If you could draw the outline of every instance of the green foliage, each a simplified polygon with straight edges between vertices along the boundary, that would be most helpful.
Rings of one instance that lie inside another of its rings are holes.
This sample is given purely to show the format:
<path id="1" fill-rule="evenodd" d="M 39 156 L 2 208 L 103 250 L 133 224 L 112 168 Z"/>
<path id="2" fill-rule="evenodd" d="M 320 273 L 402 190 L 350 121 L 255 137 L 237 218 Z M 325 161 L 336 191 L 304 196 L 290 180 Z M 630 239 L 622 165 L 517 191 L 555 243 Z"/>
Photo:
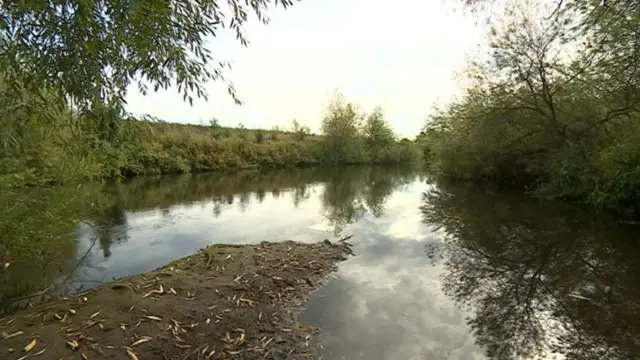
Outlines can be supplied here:
<path id="1" fill-rule="evenodd" d="M 44 289 L 61 280 L 64 274 L 70 272 L 76 264 L 76 241 L 68 235 L 76 232 L 78 220 L 77 216 L 82 211 L 85 221 L 99 215 L 104 209 L 99 205 L 103 197 L 93 191 L 99 187 L 92 184 L 87 186 L 74 186 L 72 190 L 52 191 L 48 188 L 35 188 L 18 191 L 5 189 L 0 196 L 0 247 L 7 250 L 9 265 L 4 274 L 0 269 L 0 304 L 5 304 L 10 299 Z M 0 317 L 7 311 L 13 311 L 22 306 L 20 302 L 10 304 L 16 308 L 0 308 Z"/>
<path id="2" fill-rule="evenodd" d="M 346 101 L 342 93 L 336 92 L 326 109 L 326 113 L 321 125 L 323 136 L 323 144 L 326 162 L 334 164 L 344 164 L 371 163 L 378 164 L 408 162 L 417 161 L 420 157 L 419 151 L 413 142 L 408 141 L 402 142 L 397 142 L 391 128 L 384 118 L 383 110 L 379 107 L 375 108 L 371 114 L 366 115 L 359 111 L 357 105 Z"/>
<path id="3" fill-rule="evenodd" d="M 324 144 L 330 157 L 326 160 L 334 164 L 347 163 L 359 163 L 364 161 L 364 154 L 362 144 L 362 138 L 360 135 L 359 130 L 362 119 L 362 115 L 358 113 L 357 107 L 354 103 L 347 102 L 342 94 L 336 93 L 326 109 L 326 112 L 321 124 L 321 131 L 324 136 Z"/>
<path id="4" fill-rule="evenodd" d="M 101 122 L 72 121 L 80 124 L 72 130 L 61 125 L 45 132 L 43 123 L 35 123 L 20 136 L 13 134 L 20 144 L 20 148 L 10 147 L 0 151 L 0 184 L 2 188 L 26 185 L 42 185 L 148 174 L 181 173 L 211 171 L 229 169 L 274 168 L 341 164 L 329 160 L 334 158 L 323 137 L 308 135 L 302 142 L 295 133 L 271 133 L 271 140 L 276 134 L 278 141 L 265 141 L 265 130 L 226 128 L 217 128 L 213 130 L 208 126 L 169 123 L 149 120 L 128 119 L 116 122 L 118 131 L 102 132 L 98 126 Z M 393 146 L 395 157 L 388 159 L 396 163 L 413 161 L 415 145 L 398 143 Z M 113 115 L 111 110 L 105 109 L 105 114 L 95 113 L 91 116 L 108 118 Z M 58 124 L 68 124 L 68 117 L 64 115 Z"/>
<path id="5" fill-rule="evenodd" d="M 255 135 L 255 139 L 256 143 L 260 144 L 264 142 L 264 133 L 261 131 L 257 131 Z"/>
<path id="6" fill-rule="evenodd" d="M 295 135 L 295 137 L 298 141 L 302 141 L 304 140 L 306 136 L 310 134 L 310 129 L 306 126 L 301 125 L 295 118 L 292 122 L 292 128 L 291 126 L 292 131 Z"/>
<path id="7" fill-rule="evenodd" d="M 368 155 L 370 160 L 375 163 L 382 163 L 389 160 L 394 142 L 395 141 L 393 131 L 385 120 L 383 111 L 380 107 L 376 107 L 367 117 L 362 130 L 364 139 L 364 147 L 365 151 Z"/>
<path id="8" fill-rule="evenodd" d="M 531 186 L 546 196 L 577 200 L 632 214 L 640 209 L 640 146 L 636 145 L 640 136 L 639 118 L 640 113 L 640 5 L 636 2 L 607 2 L 607 7 L 585 0 L 573 0 L 548 9 L 554 16 L 542 13 L 543 5 L 536 10 L 507 6 L 506 19 L 492 22 L 490 58 L 469 64 L 468 79 L 472 84 L 461 99 L 432 116 L 420 137 L 431 166 L 442 176 Z"/>
<path id="9" fill-rule="evenodd" d="M 193 102 L 193 95 L 206 98 L 204 84 L 210 80 L 224 80 L 223 73 L 229 64 L 214 57 L 205 45 L 205 39 L 217 35 L 224 27 L 233 30 L 242 45 L 247 45 L 243 28 L 251 13 L 264 23 L 269 22 L 264 12 L 273 4 L 287 7 L 293 5 L 293 0 L 257 0 L 250 3 L 230 0 L 228 9 L 221 8 L 218 0 L 121 1 L 112 0 L 48 2 L 5 0 L 0 11 L 0 57 L 3 69 L 9 69 L 20 78 L 10 78 L 11 83 L 22 83 L 34 92 L 47 87 L 63 95 L 81 109 L 91 108 L 94 104 L 108 104 L 118 109 L 122 108 L 127 87 L 132 81 L 138 81 L 139 89 L 145 94 L 149 85 L 155 90 L 166 88 L 174 82 L 186 101 Z M 236 102 L 240 103 L 232 84 L 228 83 L 229 92 Z"/>

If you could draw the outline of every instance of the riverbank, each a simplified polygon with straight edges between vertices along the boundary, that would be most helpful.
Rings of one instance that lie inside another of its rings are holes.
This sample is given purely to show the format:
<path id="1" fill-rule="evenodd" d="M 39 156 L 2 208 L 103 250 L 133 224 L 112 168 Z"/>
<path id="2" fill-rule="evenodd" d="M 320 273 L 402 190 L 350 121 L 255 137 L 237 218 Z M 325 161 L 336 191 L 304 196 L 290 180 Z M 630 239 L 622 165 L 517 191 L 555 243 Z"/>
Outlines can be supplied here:
<path id="1" fill-rule="evenodd" d="M 37 306 L 0 320 L 0 353 L 3 358 L 27 359 L 39 355 L 47 359 L 197 359 L 309 359 L 317 352 L 308 341 L 316 330 L 308 326 L 296 324 L 296 316 L 311 293 L 323 284 L 337 262 L 345 260 L 352 252 L 345 240 L 332 244 L 326 240 L 322 243 L 306 244 L 291 242 L 272 243 L 264 242 L 258 245 L 213 245 L 192 256 L 175 261 L 154 271 L 110 282 L 86 292 Z"/>
<path id="2" fill-rule="evenodd" d="M 123 119 L 106 109 L 96 110 L 94 115 L 71 116 L 64 107 L 52 115 L 52 123 L 29 122 L 19 115 L 14 125 L 7 126 L 0 138 L 10 138 L 12 143 L 0 149 L 0 188 L 83 183 L 89 181 L 148 175 L 207 172 L 226 170 L 265 169 L 362 164 L 394 164 L 419 162 L 421 153 L 416 143 L 407 139 L 399 140 L 381 115 L 363 124 L 350 118 L 341 117 L 342 107 L 329 109 L 323 122 L 321 134 L 312 134 L 295 121 L 289 129 L 247 129 L 241 123 L 236 127 L 223 127 L 213 121 L 208 125 L 170 123 L 155 119 Z M 349 131 L 340 126 L 348 121 Z M 365 116 L 352 113 L 351 117 Z M 29 127 L 23 128 L 25 123 L 30 123 Z M 48 106 L 41 110 L 47 112 Z"/>

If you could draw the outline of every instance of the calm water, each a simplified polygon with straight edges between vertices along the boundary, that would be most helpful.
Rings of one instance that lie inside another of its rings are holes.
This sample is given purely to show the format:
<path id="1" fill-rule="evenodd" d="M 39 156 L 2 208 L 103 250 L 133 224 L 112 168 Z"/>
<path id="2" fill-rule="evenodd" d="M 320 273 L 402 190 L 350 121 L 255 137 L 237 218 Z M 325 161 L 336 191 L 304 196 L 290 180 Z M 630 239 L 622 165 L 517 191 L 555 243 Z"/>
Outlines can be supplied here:
<path id="1" fill-rule="evenodd" d="M 246 172 L 230 175 L 210 174 L 174 177 L 140 178 L 126 184 L 63 189 L 30 195 L 51 203 L 49 208 L 40 204 L 23 227 L 46 240 L 46 233 L 67 234 L 68 241 L 48 246 L 56 251 L 38 252 L 12 265 L 2 279 L 0 292 L 4 299 L 37 290 L 52 280 L 65 283 L 67 292 L 93 286 L 117 277 L 148 271 L 212 243 L 255 243 L 288 239 L 309 242 L 351 234 L 357 256 L 341 264 L 333 280 L 313 297 L 299 321 L 324 329 L 316 340 L 325 348 L 324 359 L 365 359 L 376 360 L 415 359 L 634 359 L 640 351 L 640 227 L 621 224 L 603 216 L 558 203 L 539 201 L 469 185 L 433 183 L 426 176 L 404 169 L 358 167 L 334 170 L 311 169 L 265 173 Z"/>

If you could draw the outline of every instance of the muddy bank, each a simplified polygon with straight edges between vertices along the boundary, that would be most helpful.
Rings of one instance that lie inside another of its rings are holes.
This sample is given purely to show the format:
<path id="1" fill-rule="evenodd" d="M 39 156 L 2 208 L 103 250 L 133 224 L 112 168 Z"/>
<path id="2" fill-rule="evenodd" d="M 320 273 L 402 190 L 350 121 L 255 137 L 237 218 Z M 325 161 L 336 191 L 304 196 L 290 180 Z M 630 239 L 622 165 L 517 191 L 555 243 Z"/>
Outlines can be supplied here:
<path id="1" fill-rule="evenodd" d="M 258 245 L 213 245 L 190 257 L 178 260 L 151 272 L 110 282 L 84 293 L 47 303 L 0 320 L 0 359 L 181 359 L 307 359 L 319 357 L 308 341 L 316 330 L 308 326 L 296 324 L 296 315 L 312 291 L 321 286 L 337 262 L 344 260 L 352 253 L 347 242 L 325 242 L 314 244 L 302 244 L 293 242 L 271 243 L 264 242 Z"/>

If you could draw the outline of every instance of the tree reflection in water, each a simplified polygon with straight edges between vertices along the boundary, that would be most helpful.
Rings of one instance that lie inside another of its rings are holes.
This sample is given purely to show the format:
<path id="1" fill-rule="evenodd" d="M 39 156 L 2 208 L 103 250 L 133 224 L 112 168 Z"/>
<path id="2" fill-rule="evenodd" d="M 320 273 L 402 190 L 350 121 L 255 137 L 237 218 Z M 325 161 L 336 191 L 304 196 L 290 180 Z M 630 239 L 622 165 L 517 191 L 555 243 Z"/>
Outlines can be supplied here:
<path id="1" fill-rule="evenodd" d="M 485 348 L 491 359 L 515 359 L 534 358 L 548 352 L 562 353 L 566 359 L 635 359 L 640 353 L 640 264 L 637 260 L 640 250 L 636 228 L 624 226 L 601 214 L 588 213 L 565 204 L 527 199 L 522 196 L 499 194 L 470 185 L 439 183 L 437 188 L 424 193 L 421 210 L 425 222 L 441 228 L 446 234 L 443 243 L 427 245 L 426 254 L 435 261 L 443 260 L 446 270 L 444 281 L 445 292 L 471 311 L 470 325 L 474 331 L 479 345 Z"/>
<path id="2" fill-rule="evenodd" d="M 116 183 L 34 189 L 0 196 L 0 204 L 9 209 L 17 203 L 20 211 L 8 211 L 0 221 L 0 228 L 6 239 L 11 239 L 13 243 L 0 242 L 9 247 L 13 256 L 10 267 L 0 274 L 0 314 L 15 311 L 11 304 L 15 299 L 45 289 L 62 281 L 59 292 L 76 291 L 79 287 L 97 284 L 96 280 L 84 281 L 84 272 L 91 267 L 99 268 L 106 259 L 112 258 L 115 248 L 126 243 L 130 237 L 130 215 L 149 211 L 143 216 L 161 216 L 160 227 L 173 222 L 176 213 L 190 207 L 198 207 L 201 211 L 211 204 L 211 217 L 218 217 L 232 207 L 244 212 L 256 203 L 277 199 L 284 202 L 291 200 L 296 208 L 316 195 L 316 188 L 321 195 L 324 218 L 336 232 L 340 232 L 345 226 L 358 220 L 368 208 L 376 217 L 382 215 L 385 201 L 396 187 L 411 182 L 415 177 L 413 169 L 392 167 L 346 167 L 330 169 L 323 168 L 291 169 L 266 172 L 250 171 L 174 176 L 140 177 Z"/>
<path id="3" fill-rule="evenodd" d="M 351 167 L 337 169 L 331 172 L 331 178 L 325 182 L 321 199 L 324 210 L 324 217 L 336 235 L 342 232 L 346 226 L 359 220 L 368 210 L 376 217 L 383 216 L 385 203 L 389 196 L 400 186 L 408 184 L 415 179 L 415 169 L 400 167 Z"/>

